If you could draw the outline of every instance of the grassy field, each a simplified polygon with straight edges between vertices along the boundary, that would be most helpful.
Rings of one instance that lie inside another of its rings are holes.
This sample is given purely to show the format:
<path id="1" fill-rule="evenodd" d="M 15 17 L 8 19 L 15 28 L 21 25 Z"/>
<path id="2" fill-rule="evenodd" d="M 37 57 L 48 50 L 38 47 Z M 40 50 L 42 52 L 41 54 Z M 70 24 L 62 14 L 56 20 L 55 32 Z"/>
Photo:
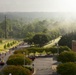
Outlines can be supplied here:
<path id="1" fill-rule="evenodd" d="M 7 40 L 2 40 L 2 43 L 0 43 L 0 53 L 4 53 L 8 51 L 9 51 L 10 48 L 14 47 L 20 43 L 22 42 L 20 41 L 18 41 L 13 39 L 9 39 Z M 5 43 L 7 45 L 9 43 L 13 43 L 11 42 L 16 41 L 16 43 L 11 46 L 6 48 L 5 50 L 4 48 Z"/>
<path id="2" fill-rule="evenodd" d="M 44 46 L 42 47 L 45 48 L 49 48 L 53 46 L 57 43 L 58 43 L 58 42 L 61 38 L 61 36 L 49 42 Z"/>

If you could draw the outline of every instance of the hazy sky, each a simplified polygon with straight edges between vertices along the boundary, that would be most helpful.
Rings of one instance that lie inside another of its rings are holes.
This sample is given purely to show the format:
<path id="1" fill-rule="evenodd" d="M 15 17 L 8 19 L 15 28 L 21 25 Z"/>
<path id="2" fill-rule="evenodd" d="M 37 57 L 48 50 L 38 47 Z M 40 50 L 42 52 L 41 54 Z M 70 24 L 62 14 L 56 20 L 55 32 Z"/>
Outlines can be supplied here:
<path id="1" fill-rule="evenodd" d="M 0 0 L 0 12 L 16 12 L 14 11 L 19 12 L 76 12 L 76 0 Z"/>

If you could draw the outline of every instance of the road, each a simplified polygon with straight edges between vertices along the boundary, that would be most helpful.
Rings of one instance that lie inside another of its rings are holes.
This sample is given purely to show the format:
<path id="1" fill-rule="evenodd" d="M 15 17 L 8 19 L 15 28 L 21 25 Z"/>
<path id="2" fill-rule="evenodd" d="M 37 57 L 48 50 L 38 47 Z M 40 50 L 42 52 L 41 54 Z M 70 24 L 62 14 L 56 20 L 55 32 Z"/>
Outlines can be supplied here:
<path id="1" fill-rule="evenodd" d="M 13 50 L 11 51 L 6 52 L 6 55 L 5 53 L 1 54 L 0 58 L 3 60 L 4 60 L 5 64 L 9 56 L 13 54 L 14 50 Z M 2 66 L 0 64 L 0 72 L 4 66 L 6 66 L 6 64 Z"/>
<path id="2" fill-rule="evenodd" d="M 29 47 L 29 45 L 25 43 L 20 45 L 14 49 L 10 50 L 7 52 L 0 55 L 0 59 L 4 60 L 5 64 L 9 56 L 13 54 L 14 51 L 24 47 Z M 0 65 L 0 72 L 4 66 L 6 66 L 6 64 L 3 66 Z"/>
<path id="3" fill-rule="evenodd" d="M 47 58 L 49 57 L 45 58 L 36 58 L 33 63 L 34 65 L 35 74 L 33 75 L 53 75 L 53 73 L 55 70 L 56 69 L 52 67 L 56 65 L 52 65 L 58 61 L 54 60 L 53 61 L 53 57 Z M 5 63 L 6 62 L 9 56 L 12 55 L 15 50 L 11 50 L 5 54 L 2 54 L 0 57 L 4 59 Z M 4 66 L 0 66 L 0 72 L 1 70 L 5 65 L 6 67 L 6 63 Z M 21 49 L 21 44 L 20 47 Z M 27 45 L 26 43 L 25 45 Z M 19 46 L 18 47 L 19 49 Z M 23 47 L 23 46 L 22 45 L 22 47 Z"/>
<path id="4" fill-rule="evenodd" d="M 53 74 L 56 70 L 56 69 L 55 65 L 52 65 L 58 61 L 54 60 L 53 60 L 52 56 L 51 58 L 36 58 L 34 62 L 33 61 L 35 73 L 34 75 L 53 75 Z"/>

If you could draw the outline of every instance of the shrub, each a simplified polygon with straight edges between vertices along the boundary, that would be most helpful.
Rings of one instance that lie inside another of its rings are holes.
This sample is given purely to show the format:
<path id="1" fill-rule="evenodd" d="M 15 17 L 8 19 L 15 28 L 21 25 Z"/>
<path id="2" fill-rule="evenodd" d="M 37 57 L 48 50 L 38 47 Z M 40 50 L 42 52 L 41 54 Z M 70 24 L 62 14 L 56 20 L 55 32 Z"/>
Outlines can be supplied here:
<path id="1" fill-rule="evenodd" d="M 31 75 L 31 72 L 27 69 L 21 66 L 15 66 L 12 65 L 4 67 L 2 71 L 3 75 L 9 75 L 10 72 L 12 75 Z"/>
<path id="2" fill-rule="evenodd" d="M 58 51 L 56 50 L 59 50 L 59 54 L 62 52 L 67 51 L 71 51 L 71 49 L 69 47 L 65 46 L 60 46 L 58 47 L 54 46 L 56 47 L 51 47 L 50 49 L 53 54 L 57 53 Z"/>
<path id="3" fill-rule="evenodd" d="M 10 47 L 10 43 L 7 43 L 7 47 Z"/>
<path id="4" fill-rule="evenodd" d="M 64 52 L 60 53 L 60 54 L 57 59 L 59 61 L 63 63 L 68 62 L 75 62 L 76 60 L 76 53 L 71 51 L 67 51 L 69 52 Z"/>
<path id="5" fill-rule="evenodd" d="M 32 70 L 32 68 L 30 67 L 24 67 L 30 70 L 31 72 Z"/>
<path id="6" fill-rule="evenodd" d="M 76 75 L 76 63 L 68 62 L 70 63 L 66 63 L 58 65 L 57 69 L 57 73 L 59 73 L 61 75 Z"/>
<path id="7" fill-rule="evenodd" d="M 2 43 L 2 39 L 0 39 L 0 43 Z"/>
<path id="8" fill-rule="evenodd" d="M 22 50 L 17 50 L 13 53 L 16 54 L 23 54 L 25 51 L 25 55 L 29 53 L 28 52 L 26 49 L 20 49 Z"/>
<path id="9" fill-rule="evenodd" d="M 13 54 L 15 55 L 11 55 L 8 59 L 6 63 L 9 65 L 24 65 L 24 55 L 22 54 Z M 32 60 L 26 57 L 25 58 L 25 65 L 30 64 L 31 64 Z"/>
<path id="10" fill-rule="evenodd" d="M 10 43 L 11 47 L 13 44 L 14 43 Z"/>
<path id="11" fill-rule="evenodd" d="M 7 47 L 6 43 L 4 46 L 4 49 L 8 48 Z"/>

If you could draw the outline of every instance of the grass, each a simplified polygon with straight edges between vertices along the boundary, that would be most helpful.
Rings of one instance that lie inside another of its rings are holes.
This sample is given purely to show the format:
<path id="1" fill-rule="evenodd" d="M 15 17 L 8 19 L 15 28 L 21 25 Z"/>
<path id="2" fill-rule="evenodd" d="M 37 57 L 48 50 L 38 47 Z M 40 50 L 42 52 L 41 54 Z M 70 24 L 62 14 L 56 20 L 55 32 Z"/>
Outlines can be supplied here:
<path id="1" fill-rule="evenodd" d="M 12 39 L 10 40 L 3 40 L 2 44 L 1 42 L 0 45 L 0 50 L 3 50 L 4 49 L 4 45 L 8 43 L 10 43 L 15 40 Z"/>
<path id="2" fill-rule="evenodd" d="M 58 42 L 61 38 L 61 36 L 49 42 L 44 46 L 42 47 L 45 48 L 49 48 L 53 46 L 57 43 L 58 43 Z"/>
<path id="3" fill-rule="evenodd" d="M 20 43 L 21 43 L 21 41 L 19 42 L 13 39 L 9 39 L 7 40 L 3 40 L 1 44 L 0 42 L 0 53 L 7 53 L 5 52 L 9 51 L 9 49 L 16 46 Z M 11 46 L 6 48 L 7 49 L 4 49 L 4 45 L 10 43 L 14 42 L 12 41 L 16 41 L 16 43 L 15 44 Z"/>

